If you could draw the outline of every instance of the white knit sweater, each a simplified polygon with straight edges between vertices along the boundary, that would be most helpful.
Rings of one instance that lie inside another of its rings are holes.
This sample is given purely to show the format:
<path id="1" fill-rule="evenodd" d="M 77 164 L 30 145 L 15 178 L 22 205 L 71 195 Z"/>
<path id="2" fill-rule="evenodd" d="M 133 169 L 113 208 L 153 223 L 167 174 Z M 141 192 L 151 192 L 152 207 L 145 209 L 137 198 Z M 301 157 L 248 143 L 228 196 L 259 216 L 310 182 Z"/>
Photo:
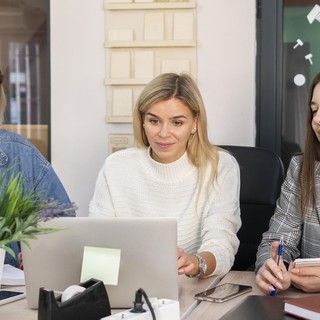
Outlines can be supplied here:
<path id="1" fill-rule="evenodd" d="M 241 225 L 239 203 L 240 179 L 239 167 L 234 157 L 225 152 L 219 151 L 218 178 L 207 198 L 206 193 L 206 187 L 202 189 L 196 210 L 196 205 L 199 184 L 198 182 L 199 176 L 197 168 L 190 162 L 186 152 L 180 159 L 172 163 L 164 164 L 155 161 L 150 157 L 149 150 L 133 148 L 115 152 L 107 158 L 98 176 L 95 189 L 94 195 L 90 203 L 89 216 L 115 216 L 119 217 L 130 216 L 153 216 L 176 217 L 178 222 L 178 246 L 182 248 L 188 253 L 208 251 L 216 256 L 217 266 L 213 274 L 217 275 L 227 273 L 232 266 L 239 243 L 236 234 Z M 206 179 L 209 178 L 210 167 L 208 165 Z"/>

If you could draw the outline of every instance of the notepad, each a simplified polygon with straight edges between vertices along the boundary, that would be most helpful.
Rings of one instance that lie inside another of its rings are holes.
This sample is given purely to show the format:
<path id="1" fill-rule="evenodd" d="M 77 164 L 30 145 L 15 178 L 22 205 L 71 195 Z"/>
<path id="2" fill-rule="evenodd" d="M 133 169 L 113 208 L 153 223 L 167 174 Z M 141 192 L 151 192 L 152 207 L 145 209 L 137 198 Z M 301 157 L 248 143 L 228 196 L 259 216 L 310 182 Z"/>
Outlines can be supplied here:
<path id="1" fill-rule="evenodd" d="M 121 253 L 121 249 L 116 249 L 85 246 L 84 251 L 81 273 L 81 277 L 80 281 L 83 282 L 90 280 L 92 277 L 101 280 L 104 284 L 111 285 L 117 285 L 118 283 Z M 105 268 L 106 264 L 109 268 Z"/>
<path id="2" fill-rule="evenodd" d="M 305 319 L 315 320 L 319 320 L 320 318 L 320 294 L 313 294 L 311 295 L 305 296 L 291 299 L 285 300 L 284 308 L 285 312 L 295 316 L 301 317 Z"/>

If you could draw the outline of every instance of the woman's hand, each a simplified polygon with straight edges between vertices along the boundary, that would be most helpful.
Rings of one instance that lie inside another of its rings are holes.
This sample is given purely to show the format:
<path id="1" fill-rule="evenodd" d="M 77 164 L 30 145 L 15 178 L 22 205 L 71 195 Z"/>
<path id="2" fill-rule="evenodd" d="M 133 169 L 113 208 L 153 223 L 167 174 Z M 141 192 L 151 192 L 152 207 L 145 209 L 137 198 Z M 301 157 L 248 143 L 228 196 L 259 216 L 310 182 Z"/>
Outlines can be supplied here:
<path id="1" fill-rule="evenodd" d="M 190 259 L 190 256 L 186 254 L 182 248 L 178 248 L 178 252 L 177 250 L 178 256 L 178 273 L 179 275 L 186 274 L 192 274 L 193 272 L 197 267 L 192 259 Z"/>
<path id="2" fill-rule="evenodd" d="M 291 274 L 291 281 L 292 285 L 301 290 L 305 292 L 320 292 L 320 267 L 314 267 L 307 267 L 293 268 L 290 270 Z"/>
<path id="3" fill-rule="evenodd" d="M 256 282 L 261 290 L 266 294 L 268 294 L 275 289 L 282 290 L 286 290 L 291 284 L 291 279 L 290 272 L 288 272 L 282 260 L 281 259 L 279 267 L 276 262 L 279 242 L 273 242 L 271 248 L 271 258 L 265 261 L 264 265 L 260 268 L 256 276 Z"/>

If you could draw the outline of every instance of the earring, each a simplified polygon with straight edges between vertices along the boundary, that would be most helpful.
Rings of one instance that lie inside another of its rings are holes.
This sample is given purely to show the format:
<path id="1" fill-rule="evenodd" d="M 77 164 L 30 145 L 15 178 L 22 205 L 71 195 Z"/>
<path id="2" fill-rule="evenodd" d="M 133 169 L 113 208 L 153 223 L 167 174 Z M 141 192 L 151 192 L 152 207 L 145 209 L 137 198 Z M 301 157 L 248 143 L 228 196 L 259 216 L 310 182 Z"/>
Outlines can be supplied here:
<path id="1" fill-rule="evenodd" d="M 196 132 L 196 128 L 195 126 L 192 130 L 192 133 L 195 133 Z"/>

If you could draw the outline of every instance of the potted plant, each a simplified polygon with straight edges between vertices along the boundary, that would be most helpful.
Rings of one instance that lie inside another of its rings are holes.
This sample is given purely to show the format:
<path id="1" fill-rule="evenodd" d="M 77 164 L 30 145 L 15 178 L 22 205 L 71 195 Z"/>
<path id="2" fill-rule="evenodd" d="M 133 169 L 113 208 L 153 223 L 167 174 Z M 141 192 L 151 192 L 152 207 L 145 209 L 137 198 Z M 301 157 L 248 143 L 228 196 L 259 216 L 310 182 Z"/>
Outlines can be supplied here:
<path id="1" fill-rule="evenodd" d="M 1 279 L 5 253 L 6 252 L 15 257 L 15 253 L 9 246 L 10 243 L 17 242 L 22 242 L 29 246 L 28 240 L 33 239 L 38 235 L 57 231 L 61 229 L 47 228 L 39 225 L 40 221 L 44 221 L 54 217 L 62 216 L 75 215 L 76 208 L 74 205 L 67 207 L 66 205 L 57 203 L 53 200 L 43 200 L 41 194 L 37 194 L 33 191 L 25 194 L 22 180 L 23 176 L 20 172 L 16 176 L 11 176 L 6 186 L 4 186 L 4 181 L 8 170 L 0 176 L 0 281 Z"/>

